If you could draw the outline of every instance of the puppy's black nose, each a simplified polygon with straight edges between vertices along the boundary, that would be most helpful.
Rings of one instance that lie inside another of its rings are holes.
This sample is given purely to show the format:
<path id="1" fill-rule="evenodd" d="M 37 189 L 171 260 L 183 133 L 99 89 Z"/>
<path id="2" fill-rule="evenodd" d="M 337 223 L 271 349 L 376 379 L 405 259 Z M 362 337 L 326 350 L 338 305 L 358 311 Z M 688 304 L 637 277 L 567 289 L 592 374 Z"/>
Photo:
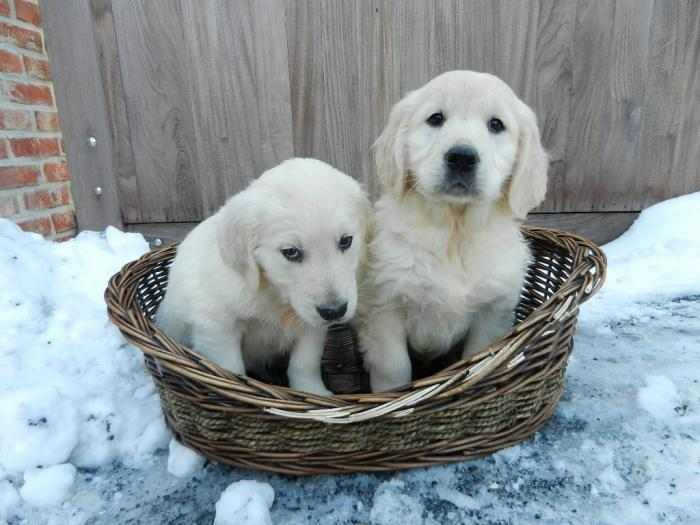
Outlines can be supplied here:
<path id="1" fill-rule="evenodd" d="M 322 319 L 328 321 L 332 321 L 337 320 L 343 317 L 347 310 L 348 303 L 346 301 L 345 303 L 327 304 L 321 305 L 316 307 L 319 314 Z"/>
<path id="2" fill-rule="evenodd" d="M 460 145 L 458 146 L 454 146 L 447 151 L 444 157 L 445 158 L 445 162 L 451 171 L 460 173 L 469 174 L 473 173 L 480 160 L 478 153 L 475 148 L 470 146 Z"/>

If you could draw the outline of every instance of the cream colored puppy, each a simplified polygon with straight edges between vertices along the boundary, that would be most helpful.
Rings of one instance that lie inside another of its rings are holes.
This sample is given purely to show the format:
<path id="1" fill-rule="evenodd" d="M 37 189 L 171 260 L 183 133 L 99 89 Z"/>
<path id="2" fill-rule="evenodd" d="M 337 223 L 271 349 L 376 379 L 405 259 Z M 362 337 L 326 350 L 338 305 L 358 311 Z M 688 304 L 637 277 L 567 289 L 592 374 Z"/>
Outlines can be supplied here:
<path id="1" fill-rule="evenodd" d="M 443 354 L 464 337 L 463 358 L 478 352 L 509 331 L 531 254 L 518 228 L 528 212 L 543 200 L 546 189 L 547 156 L 541 144 L 535 115 L 504 82 L 492 75 L 466 71 L 454 71 L 440 75 L 416 91 L 411 92 L 392 109 L 387 126 L 375 144 L 378 175 L 384 191 L 376 206 L 376 235 L 370 246 L 372 297 L 370 307 L 359 329 L 373 392 L 391 389 L 411 381 L 411 365 L 406 345 L 429 358 Z"/>
<path id="2" fill-rule="evenodd" d="M 321 378 L 320 364 L 327 330 L 331 324 L 347 322 L 356 312 L 358 293 L 358 274 L 364 255 L 364 245 L 370 207 L 364 192 L 356 181 L 321 161 L 310 159 L 291 159 L 264 173 L 246 189 L 233 197 L 214 215 L 197 226 L 180 245 L 170 273 L 168 288 L 157 315 L 157 322 L 166 333 L 221 366 L 239 374 L 261 367 L 275 354 L 291 352 L 288 373 L 290 387 L 321 395 L 330 395 Z"/>

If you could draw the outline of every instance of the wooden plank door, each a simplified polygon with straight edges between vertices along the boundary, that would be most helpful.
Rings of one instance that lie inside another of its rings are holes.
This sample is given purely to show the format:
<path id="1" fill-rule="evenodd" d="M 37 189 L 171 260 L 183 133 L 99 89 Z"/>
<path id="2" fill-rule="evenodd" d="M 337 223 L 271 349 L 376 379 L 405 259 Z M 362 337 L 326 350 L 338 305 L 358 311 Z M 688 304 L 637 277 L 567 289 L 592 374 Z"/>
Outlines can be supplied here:
<path id="1" fill-rule="evenodd" d="M 214 212 L 228 196 L 238 191 L 262 171 L 293 155 L 292 127 L 287 58 L 287 44 L 282 5 L 276 0 L 217 1 L 153 0 L 146 2 L 115 0 L 113 4 L 115 25 L 135 168 L 138 184 L 121 195 L 128 222 L 159 222 L 198 221 Z"/>
<path id="2" fill-rule="evenodd" d="M 693 0 L 441 0 L 335 0 L 75 0 L 67 11 L 45 0 L 48 40 L 71 167 L 79 190 L 78 207 L 96 211 L 95 196 L 89 193 L 99 175 L 111 209 L 101 215 L 120 219 L 131 228 L 153 231 L 156 224 L 183 232 L 216 210 L 225 198 L 275 163 L 294 155 L 319 157 L 364 182 L 375 196 L 378 190 L 369 148 L 380 132 L 393 103 L 440 72 L 459 68 L 488 71 L 503 77 L 538 114 L 544 142 L 551 156 L 549 192 L 534 222 L 561 226 L 604 240 L 622 231 L 643 207 L 676 195 L 700 190 L 700 3 Z M 98 130 L 98 155 L 86 149 L 86 134 Z M 91 211 L 78 216 L 82 227 L 90 227 Z"/>

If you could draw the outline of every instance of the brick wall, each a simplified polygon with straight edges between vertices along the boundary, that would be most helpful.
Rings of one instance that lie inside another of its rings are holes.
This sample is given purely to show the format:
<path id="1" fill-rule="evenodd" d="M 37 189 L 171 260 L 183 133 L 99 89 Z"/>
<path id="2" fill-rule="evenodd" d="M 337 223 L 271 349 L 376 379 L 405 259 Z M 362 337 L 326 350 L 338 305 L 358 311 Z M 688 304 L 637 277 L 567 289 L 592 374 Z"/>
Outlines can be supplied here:
<path id="1" fill-rule="evenodd" d="M 74 235 L 76 226 L 74 208 L 70 190 L 70 177 L 62 141 L 41 20 L 41 12 L 36 0 L 0 0 L 0 217 L 9 218 L 25 230 L 34 231 L 53 239 L 64 239 Z"/>

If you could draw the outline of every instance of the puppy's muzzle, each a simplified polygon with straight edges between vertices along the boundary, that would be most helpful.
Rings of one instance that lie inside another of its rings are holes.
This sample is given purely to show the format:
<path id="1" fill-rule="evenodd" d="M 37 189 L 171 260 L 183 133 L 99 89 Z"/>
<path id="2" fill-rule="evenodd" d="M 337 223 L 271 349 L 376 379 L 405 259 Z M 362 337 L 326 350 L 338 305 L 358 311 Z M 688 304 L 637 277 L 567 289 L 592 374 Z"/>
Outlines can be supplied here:
<path id="1" fill-rule="evenodd" d="M 457 145 L 452 147 L 445 153 L 444 158 L 446 169 L 444 188 L 446 192 L 462 194 L 475 192 L 475 179 L 476 173 L 480 160 L 477 150 L 471 146 L 463 145 Z"/>
<path id="2" fill-rule="evenodd" d="M 348 303 L 344 302 L 342 303 L 324 304 L 316 307 L 317 312 L 322 319 L 326 321 L 336 321 L 340 319 L 344 316 L 347 311 Z"/>

